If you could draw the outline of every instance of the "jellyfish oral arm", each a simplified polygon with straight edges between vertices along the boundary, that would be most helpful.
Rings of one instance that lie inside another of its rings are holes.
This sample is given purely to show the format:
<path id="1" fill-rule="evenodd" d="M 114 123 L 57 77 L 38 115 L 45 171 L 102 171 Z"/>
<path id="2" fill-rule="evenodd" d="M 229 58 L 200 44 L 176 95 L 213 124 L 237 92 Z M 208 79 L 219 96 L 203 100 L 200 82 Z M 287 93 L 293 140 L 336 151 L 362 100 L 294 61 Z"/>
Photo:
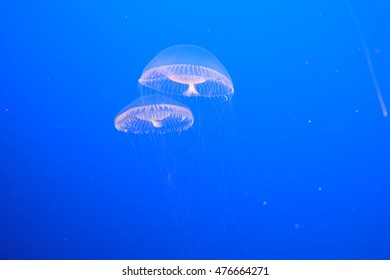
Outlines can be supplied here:
<path id="1" fill-rule="evenodd" d="M 162 122 L 157 120 L 151 120 L 152 125 L 156 128 L 161 128 L 162 126 Z"/>
<path id="2" fill-rule="evenodd" d="M 186 96 L 196 96 L 200 95 L 196 89 L 195 90 L 195 86 L 192 82 L 192 84 L 188 84 L 188 87 L 187 92 L 186 90 L 183 94 Z"/>

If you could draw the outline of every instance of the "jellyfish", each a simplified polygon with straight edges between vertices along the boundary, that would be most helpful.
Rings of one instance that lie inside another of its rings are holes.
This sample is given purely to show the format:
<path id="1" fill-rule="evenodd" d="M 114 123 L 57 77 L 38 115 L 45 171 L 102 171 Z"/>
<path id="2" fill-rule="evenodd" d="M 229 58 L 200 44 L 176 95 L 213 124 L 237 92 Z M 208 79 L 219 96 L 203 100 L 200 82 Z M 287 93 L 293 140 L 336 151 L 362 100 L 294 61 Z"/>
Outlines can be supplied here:
<path id="1" fill-rule="evenodd" d="M 188 129 L 193 125 L 194 119 L 191 111 L 181 103 L 160 95 L 143 95 L 122 109 L 115 118 L 115 126 L 118 131 L 129 132 L 136 134 L 155 133 L 161 134 L 173 131 L 179 132 Z"/>
<path id="2" fill-rule="evenodd" d="M 193 45 L 178 45 L 168 48 L 162 51 L 147 64 L 139 80 L 139 85 L 143 86 L 162 93 L 167 94 L 191 96 L 222 97 L 228 99 L 234 94 L 234 87 L 230 75 L 220 61 L 210 52 L 203 48 Z"/>

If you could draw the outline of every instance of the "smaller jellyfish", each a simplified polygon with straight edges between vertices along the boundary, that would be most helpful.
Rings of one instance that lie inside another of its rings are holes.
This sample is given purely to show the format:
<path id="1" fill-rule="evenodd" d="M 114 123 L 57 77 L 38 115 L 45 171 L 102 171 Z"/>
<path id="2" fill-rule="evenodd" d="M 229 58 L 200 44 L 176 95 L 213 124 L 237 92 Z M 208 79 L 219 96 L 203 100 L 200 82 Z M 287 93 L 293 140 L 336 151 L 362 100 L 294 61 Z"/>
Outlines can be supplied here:
<path id="1" fill-rule="evenodd" d="M 193 125 L 194 119 L 191 111 L 187 107 L 180 103 L 171 99 L 157 95 L 144 95 L 134 101 L 120 111 L 115 118 L 115 126 L 118 131 L 129 132 L 136 134 L 143 134 L 154 133 L 161 134 L 169 132 L 178 132 L 189 129 Z"/>
<path id="2" fill-rule="evenodd" d="M 168 94 L 190 96 L 222 97 L 227 99 L 233 95 L 234 89 L 230 75 L 220 61 L 210 52 L 203 48 L 192 45 L 177 45 L 163 50 L 147 64 L 139 80 L 139 84 L 156 91 Z"/>

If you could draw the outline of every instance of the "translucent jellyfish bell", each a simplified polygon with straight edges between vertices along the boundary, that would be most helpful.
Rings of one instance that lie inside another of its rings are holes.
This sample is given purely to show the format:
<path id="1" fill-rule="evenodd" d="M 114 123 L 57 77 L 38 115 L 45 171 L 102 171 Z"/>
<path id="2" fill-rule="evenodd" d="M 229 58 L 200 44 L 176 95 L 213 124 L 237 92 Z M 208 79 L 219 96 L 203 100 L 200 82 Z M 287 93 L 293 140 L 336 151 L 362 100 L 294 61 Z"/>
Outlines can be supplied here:
<path id="1" fill-rule="evenodd" d="M 186 107 L 180 103 L 171 99 L 157 95 L 144 95 L 134 101 L 120 111 L 115 118 L 115 126 L 118 131 L 129 132 L 136 134 L 149 133 L 160 133 L 160 134 L 173 131 L 181 131 L 186 130 L 193 125 L 194 119 L 191 111 Z"/>
<path id="2" fill-rule="evenodd" d="M 168 94 L 191 96 L 222 97 L 227 98 L 232 96 L 234 92 L 233 84 L 230 75 L 220 61 L 210 52 L 203 48 L 192 45 L 178 45 L 168 48 L 160 52 L 145 68 L 139 81 L 139 84 L 160 92 Z"/>

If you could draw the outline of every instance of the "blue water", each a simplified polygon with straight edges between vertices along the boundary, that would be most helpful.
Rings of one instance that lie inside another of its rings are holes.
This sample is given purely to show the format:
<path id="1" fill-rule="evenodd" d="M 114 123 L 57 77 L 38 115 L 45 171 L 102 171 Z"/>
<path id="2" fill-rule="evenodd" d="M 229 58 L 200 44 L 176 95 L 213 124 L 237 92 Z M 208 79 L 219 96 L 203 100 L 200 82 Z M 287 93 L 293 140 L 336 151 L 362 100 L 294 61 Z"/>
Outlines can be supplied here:
<path id="1" fill-rule="evenodd" d="M 390 33 L 389 2 L 380 0 L 366 1 L 309 1 L 87 1 L 2 1 L 0 9 L 0 259 L 390 259 L 390 118 L 385 116 L 377 95 L 380 88 L 385 105 L 390 106 Z M 151 135 L 128 135 L 115 130 L 114 119 L 118 111 L 139 96 L 137 82 L 146 64 L 162 49 L 183 43 L 199 45 L 214 53 L 228 70 L 235 87 L 235 94 L 231 101 L 224 103 L 200 100 L 187 104 L 194 113 L 195 123 L 190 129 L 179 134 Z"/>

